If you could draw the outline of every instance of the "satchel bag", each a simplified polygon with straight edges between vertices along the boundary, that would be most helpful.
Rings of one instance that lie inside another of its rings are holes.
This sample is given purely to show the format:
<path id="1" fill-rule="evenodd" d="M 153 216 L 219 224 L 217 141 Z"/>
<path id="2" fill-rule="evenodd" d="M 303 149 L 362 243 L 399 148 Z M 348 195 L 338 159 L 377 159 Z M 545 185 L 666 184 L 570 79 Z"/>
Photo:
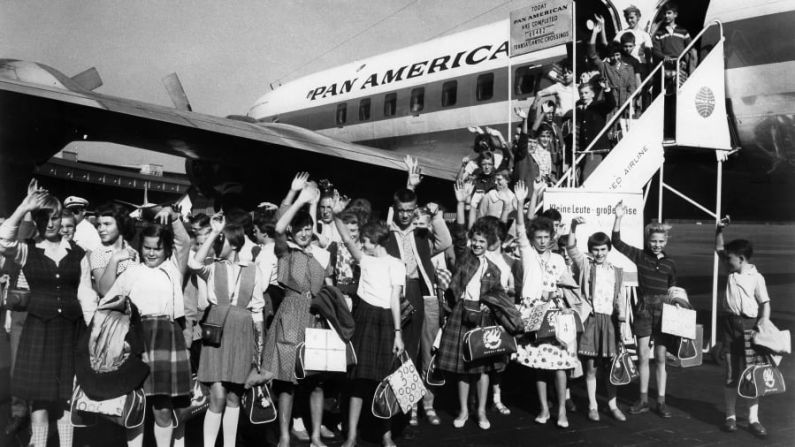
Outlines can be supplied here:
<path id="1" fill-rule="evenodd" d="M 213 315 L 218 312 L 216 304 L 208 307 L 200 323 L 202 339 L 203 344 L 215 347 L 220 347 L 224 326 L 230 310 L 231 310 L 231 305 L 227 307 L 220 321 L 209 321 Z"/>
<path id="2" fill-rule="evenodd" d="M 70 404 L 71 420 L 72 425 L 78 427 L 85 426 L 83 415 L 87 413 L 97 414 L 127 429 L 139 427 L 143 424 L 146 410 L 146 397 L 142 388 L 134 390 L 123 396 L 102 401 L 94 401 L 86 396 L 78 383 L 74 388 Z"/>
<path id="3" fill-rule="evenodd" d="M 12 311 L 19 312 L 23 312 L 27 310 L 31 295 L 30 290 L 24 289 L 11 288 L 6 291 L 5 307 Z"/>
<path id="4" fill-rule="evenodd" d="M 465 326 L 475 326 L 480 324 L 482 318 L 482 314 L 480 301 L 468 300 L 463 300 L 462 321 Z"/>
<path id="5" fill-rule="evenodd" d="M 785 381 L 783 375 L 768 356 L 769 363 L 760 365 L 752 365 L 747 367 L 742 373 L 738 382 L 737 393 L 742 397 L 750 399 L 776 394 L 784 393 L 786 389 Z"/>
<path id="6" fill-rule="evenodd" d="M 400 407 L 396 396 L 387 379 L 383 379 L 378 385 L 375 391 L 371 405 L 371 411 L 374 416 L 381 419 L 389 419 L 398 414 Z"/>
<path id="7" fill-rule="evenodd" d="M 626 347 L 621 343 L 619 346 L 618 354 L 614 358 L 611 366 L 609 379 L 611 384 L 618 386 L 626 385 L 632 382 L 635 378 L 639 377 L 639 372 Z"/>
<path id="8" fill-rule="evenodd" d="M 465 333 L 463 341 L 464 343 L 463 351 L 464 361 L 469 362 L 499 356 L 509 355 L 517 352 L 517 346 L 515 338 L 508 333 L 502 326 L 494 325 L 496 326 L 479 327 Z"/>
<path id="9" fill-rule="evenodd" d="M 241 399 L 241 404 L 251 423 L 255 425 L 273 422 L 277 417 L 277 411 L 271 396 L 268 385 L 258 385 L 246 390 Z"/>
<path id="10" fill-rule="evenodd" d="M 407 413 L 414 405 L 420 401 L 427 392 L 420 376 L 411 360 L 405 350 L 398 356 L 401 363 L 400 367 L 386 378 L 392 390 L 403 413 Z"/>

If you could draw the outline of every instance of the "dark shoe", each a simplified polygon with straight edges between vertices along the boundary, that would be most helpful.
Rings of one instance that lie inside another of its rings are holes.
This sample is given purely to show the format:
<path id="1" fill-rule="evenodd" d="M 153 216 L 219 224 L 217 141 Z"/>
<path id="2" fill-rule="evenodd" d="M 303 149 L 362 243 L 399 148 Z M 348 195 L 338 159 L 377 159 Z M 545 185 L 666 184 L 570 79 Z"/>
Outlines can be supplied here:
<path id="1" fill-rule="evenodd" d="M 575 412 L 577 411 L 577 407 L 573 400 L 571 399 L 566 399 L 565 404 L 565 405 L 567 412 Z"/>
<path id="2" fill-rule="evenodd" d="M 737 430 L 737 426 L 736 419 L 734 418 L 727 418 L 724 422 L 724 430 L 727 432 L 736 432 Z"/>
<path id="3" fill-rule="evenodd" d="M 751 433 L 760 438 L 765 438 L 767 435 L 767 430 L 758 422 L 752 422 L 754 423 L 750 423 L 749 428 L 751 432 Z"/>
<path id="4" fill-rule="evenodd" d="M 12 416 L 6 426 L 4 431 L 6 435 L 12 435 L 22 429 L 26 424 L 29 419 L 25 416 Z"/>
<path id="5" fill-rule="evenodd" d="M 659 403 L 657 407 L 657 413 L 663 418 L 667 419 L 672 417 L 672 413 L 665 403 Z"/>
<path id="6" fill-rule="evenodd" d="M 630 414 L 635 415 L 645 413 L 649 411 L 649 406 L 648 402 L 639 401 L 632 405 L 628 410 Z"/>

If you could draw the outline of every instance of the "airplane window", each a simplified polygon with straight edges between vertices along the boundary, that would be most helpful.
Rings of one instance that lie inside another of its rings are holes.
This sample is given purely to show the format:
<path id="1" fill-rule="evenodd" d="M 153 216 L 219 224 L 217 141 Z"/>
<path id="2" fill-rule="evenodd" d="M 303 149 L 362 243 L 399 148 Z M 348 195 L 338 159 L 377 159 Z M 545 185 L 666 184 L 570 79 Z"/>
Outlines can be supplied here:
<path id="1" fill-rule="evenodd" d="M 344 125 L 346 121 L 347 109 L 347 103 L 337 104 L 336 117 L 336 123 L 339 127 L 340 126 Z"/>
<path id="2" fill-rule="evenodd" d="M 528 95 L 533 93 L 535 85 L 535 76 L 531 74 L 529 65 L 516 69 L 515 74 L 515 82 L 514 89 L 515 95 Z"/>
<path id="3" fill-rule="evenodd" d="M 423 110 L 424 106 L 424 88 L 416 88 L 412 90 L 411 95 L 410 109 L 412 114 L 417 114 Z"/>
<path id="4" fill-rule="evenodd" d="M 371 101 L 368 97 L 360 101 L 359 108 L 359 121 L 366 121 L 370 119 L 370 111 Z"/>
<path id="5" fill-rule="evenodd" d="M 384 107 L 384 116 L 394 116 L 396 113 L 397 93 L 390 93 L 385 96 Z"/>
<path id="6" fill-rule="evenodd" d="M 442 107 L 447 107 L 455 105 L 457 101 L 457 81 L 448 81 L 443 84 L 442 89 Z"/>
<path id="7" fill-rule="evenodd" d="M 494 89 L 493 87 L 494 83 L 494 73 L 489 73 L 478 76 L 477 80 L 476 97 L 478 101 L 481 101 L 490 99 L 493 97 Z"/>

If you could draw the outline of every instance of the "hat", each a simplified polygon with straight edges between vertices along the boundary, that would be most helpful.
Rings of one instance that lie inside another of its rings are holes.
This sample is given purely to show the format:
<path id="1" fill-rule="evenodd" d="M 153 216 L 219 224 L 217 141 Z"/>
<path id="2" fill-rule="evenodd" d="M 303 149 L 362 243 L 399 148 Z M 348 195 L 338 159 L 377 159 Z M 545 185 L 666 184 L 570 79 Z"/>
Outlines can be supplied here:
<path id="1" fill-rule="evenodd" d="M 74 196 L 70 196 L 65 199 L 64 203 L 64 207 L 68 208 L 77 206 L 82 207 L 87 207 L 89 203 L 86 199 L 80 197 Z"/>

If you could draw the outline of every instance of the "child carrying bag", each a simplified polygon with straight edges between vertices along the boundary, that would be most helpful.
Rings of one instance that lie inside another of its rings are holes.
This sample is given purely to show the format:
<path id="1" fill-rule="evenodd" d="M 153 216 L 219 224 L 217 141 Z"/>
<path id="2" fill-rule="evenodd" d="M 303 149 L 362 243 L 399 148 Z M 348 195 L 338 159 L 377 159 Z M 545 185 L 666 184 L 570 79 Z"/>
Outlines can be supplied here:
<path id="1" fill-rule="evenodd" d="M 495 326 L 479 327 L 465 333 L 463 340 L 463 357 L 466 362 L 470 362 L 487 358 L 499 356 L 509 355 L 517 352 L 517 346 L 515 338 L 508 333 L 502 326 L 496 325 Z"/>
<path id="2" fill-rule="evenodd" d="M 779 369 L 775 366 L 769 356 L 767 356 L 768 360 L 766 364 L 748 366 L 742 373 L 738 382 L 737 392 L 739 396 L 750 399 L 776 394 L 784 393 L 786 389 L 785 381 L 783 376 Z"/>
<path id="3" fill-rule="evenodd" d="M 255 425 L 273 422 L 277 417 L 277 411 L 271 396 L 268 385 L 258 385 L 246 390 L 241 399 L 241 404 L 251 423 Z"/>
<path id="4" fill-rule="evenodd" d="M 389 419 L 400 411 L 407 413 L 427 392 L 420 376 L 407 353 L 404 350 L 396 360 L 400 360 L 400 367 L 380 382 L 375 392 L 371 409 L 374 416 L 383 419 Z"/>

